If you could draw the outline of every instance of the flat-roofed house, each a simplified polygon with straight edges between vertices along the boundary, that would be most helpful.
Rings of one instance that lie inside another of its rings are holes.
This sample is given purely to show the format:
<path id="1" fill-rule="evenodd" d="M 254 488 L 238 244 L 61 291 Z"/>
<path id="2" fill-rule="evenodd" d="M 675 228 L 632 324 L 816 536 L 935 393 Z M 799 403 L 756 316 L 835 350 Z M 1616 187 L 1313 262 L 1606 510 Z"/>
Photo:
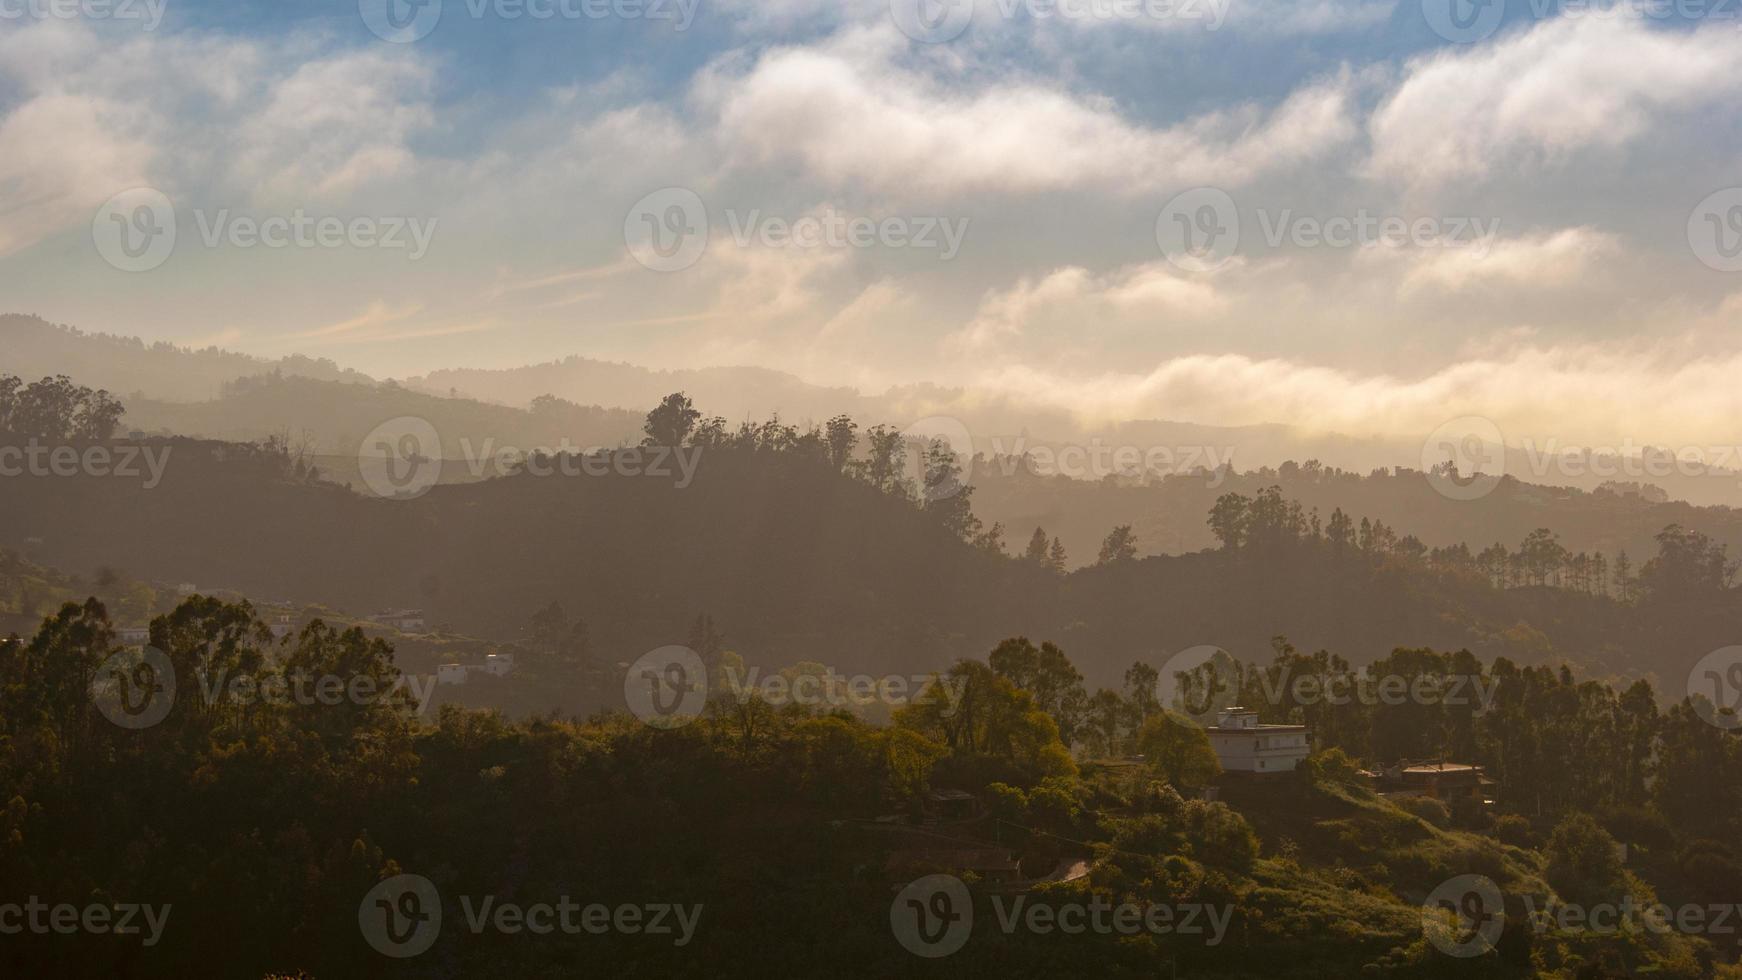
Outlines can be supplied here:
<path id="1" fill-rule="evenodd" d="M 1220 712 L 1217 725 L 1206 729 L 1211 745 L 1224 771 L 1267 774 L 1293 771 L 1299 762 L 1310 754 L 1309 731 L 1305 725 L 1259 724 L 1258 712 L 1234 705 Z"/>
<path id="2" fill-rule="evenodd" d="M 1471 764 L 1438 761 L 1429 763 L 1405 764 L 1394 770 L 1396 778 L 1389 780 L 1397 788 L 1394 795 L 1422 795 L 1448 802 L 1460 799 L 1472 799 L 1480 802 L 1489 799 L 1496 784 L 1486 777 L 1483 767 Z"/>

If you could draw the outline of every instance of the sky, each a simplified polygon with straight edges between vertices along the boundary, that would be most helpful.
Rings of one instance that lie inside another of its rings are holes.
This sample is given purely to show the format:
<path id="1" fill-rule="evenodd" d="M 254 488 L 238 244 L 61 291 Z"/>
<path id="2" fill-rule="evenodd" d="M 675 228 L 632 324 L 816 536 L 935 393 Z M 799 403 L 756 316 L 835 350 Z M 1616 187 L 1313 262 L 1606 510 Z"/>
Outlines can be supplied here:
<path id="1" fill-rule="evenodd" d="M 1682 0 L 1600 7 L 1535 0 L 660 0 L 0 0 L 0 307 L 92 330 L 274 356 L 309 353 L 385 378 L 456 366 L 507 367 L 577 354 L 660 367 L 759 365 L 869 392 L 922 381 L 1029 400 L 1096 419 L 1158 418 L 1220 424 L 1279 422 L 1349 434 L 1422 435 L 1461 415 L 1491 419 L 1505 432 L 1583 445 L 1736 445 L 1742 393 L 1742 22 L 1735 7 Z"/>

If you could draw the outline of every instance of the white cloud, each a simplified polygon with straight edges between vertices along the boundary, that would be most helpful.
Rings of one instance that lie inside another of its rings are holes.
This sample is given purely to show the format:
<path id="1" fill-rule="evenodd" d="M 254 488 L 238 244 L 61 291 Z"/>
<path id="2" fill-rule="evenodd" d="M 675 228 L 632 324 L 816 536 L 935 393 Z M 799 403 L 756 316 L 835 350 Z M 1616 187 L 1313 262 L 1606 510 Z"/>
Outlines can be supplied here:
<path id="1" fill-rule="evenodd" d="M 1228 425 L 1286 423 L 1307 430 L 1419 440 L 1449 420 L 1468 415 L 1489 417 L 1512 439 L 1554 437 L 1567 444 L 1617 445 L 1627 438 L 1690 445 L 1735 445 L 1731 421 L 1742 409 L 1742 391 L 1732 381 L 1742 367 L 1742 353 L 1733 351 L 1685 362 L 1673 345 L 1616 344 L 1525 348 L 1506 357 L 1463 360 L 1413 378 L 1357 372 L 1284 359 L 1259 359 L 1235 355 L 1188 356 L 1167 360 L 1148 372 L 1068 376 L 1031 366 L 1008 367 L 982 376 L 975 387 L 1073 414 L 1086 425 L 1132 419 L 1157 418 Z"/>
<path id="2" fill-rule="evenodd" d="M 1619 237 L 1590 227 L 1579 227 L 1497 240 L 1492 243 L 1469 243 L 1458 246 L 1406 249 L 1379 247 L 1359 252 L 1357 266 L 1377 273 L 1383 265 L 1401 265 L 1404 269 L 1398 287 L 1399 295 L 1408 296 L 1424 291 L 1453 292 L 1474 288 L 1499 286 L 1536 290 L 1563 288 L 1577 284 L 1600 272 L 1608 262 L 1624 257 Z"/>
<path id="3" fill-rule="evenodd" d="M 432 73 L 429 67 L 401 51 L 378 47 L 307 62 L 270 86 L 262 103 L 239 122 L 234 176 L 251 187 L 258 198 L 275 201 L 338 197 L 367 182 L 399 176 L 414 163 L 408 140 L 413 133 L 431 126 L 435 118 L 428 102 Z"/>
<path id="4" fill-rule="evenodd" d="M 946 347 L 971 355 L 1000 351 L 1009 356 L 1037 342 L 1051 346 L 1068 343 L 1081 352 L 1098 353 L 1130 327 L 1154 327 L 1205 318 L 1226 312 L 1229 304 L 1208 278 L 1183 276 L 1166 263 L 1159 261 L 1096 275 L 1081 267 L 1063 267 L 1037 278 L 1023 278 L 1009 289 L 990 291 L 970 322 L 946 341 Z"/>
<path id="5" fill-rule="evenodd" d="M 1369 126 L 1373 146 L 1368 168 L 1375 177 L 1410 188 L 1431 188 L 1457 181 L 1481 181 L 1497 174 L 1562 167 L 1588 151 L 1618 149 L 1640 138 L 1662 114 L 1720 103 L 1742 92 L 1742 37 L 1733 24 L 1711 24 L 1692 31 L 1657 30 L 1640 18 L 1617 13 L 1607 16 L 1557 18 L 1469 49 L 1443 49 L 1410 62 L 1402 82 L 1375 112 Z"/>
<path id="6" fill-rule="evenodd" d="M 1082 97 L 1037 81 L 1009 78 L 978 85 L 898 66 L 884 34 L 851 32 L 824 46 L 771 49 L 741 72 L 735 62 L 719 66 L 697 84 L 697 100 L 717 115 L 717 136 L 733 164 L 798 172 L 829 185 L 938 195 L 980 191 L 1012 194 L 1087 189 L 1130 196 L 1204 183 L 1232 186 L 1321 157 L 1357 134 L 1350 110 L 1352 80 L 1343 75 L 1305 86 L 1268 111 L 1256 105 L 1238 105 L 1161 129 L 1130 122 L 1103 99 Z"/>
<path id="7" fill-rule="evenodd" d="M 153 185 L 183 205 L 300 204 L 308 199 L 348 193 L 370 180 L 400 172 L 411 164 L 408 136 L 434 121 L 427 102 L 430 71 L 409 52 L 373 50 L 325 54 L 305 38 L 273 42 L 206 34 L 102 35 L 78 21 L 44 20 L 0 34 L 0 75 L 21 94 L 0 114 L 0 254 L 15 251 L 88 220 L 117 191 Z M 199 194 L 214 194 L 220 200 L 193 200 Z"/>

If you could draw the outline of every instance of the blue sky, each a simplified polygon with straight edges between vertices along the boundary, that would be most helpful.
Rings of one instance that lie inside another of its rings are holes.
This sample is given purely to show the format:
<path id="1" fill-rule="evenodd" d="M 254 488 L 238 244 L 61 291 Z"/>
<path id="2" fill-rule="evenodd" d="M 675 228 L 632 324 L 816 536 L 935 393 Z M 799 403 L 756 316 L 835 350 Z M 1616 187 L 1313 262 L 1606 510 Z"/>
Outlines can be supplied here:
<path id="1" fill-rule="evenodd" d="M 1742 146 L 1742 29 L 1731 10 L 1694 17 L 1672 8 L 1466 7 L 1466 0 L 1075 0 L 1061 15 L 1044 0 L 978 0 L 959 35 L 931 42 L 910 37 L 914 0 L 665 0 L 658 15 L 531 17 L 511 0 L 443 0 L 433 31 L 395 44 L 370 31 L 388 1 L 251 3 L 164 0 L 155 25 L 84 0 L 78 17 L 46 15 L 29 0 L 0 0 L 0 292 L 7 307 L 98 330 L 275 355 L 302 351 L 393 377 L 454 365 L 506 366 L 581 354 L 662 366 L 758 364 L 870 390 L 921 381 L 1023 396 L 1097 417 L 1164 417 L 1231 424 L 1278 420 L 1360 434 L 1425 431 L 1462 412 L 1569 441 L 1734 440 L 1742 285 Z M 331 240 L 266 247 L 250 229 L 278 219 L 347 228 Z M 160 234 L 155 207 L 176 226 L 162 253 L 116 260 L 114 236 Z M 650 252 L 646 235 L 694 233 L 699 217 L 707 245 L 673 259 Z M 1229 251 L 1181 253 L 1189 228 L 1238 228 Z M 795 244 L 791 227 L 840 233 Z"/>

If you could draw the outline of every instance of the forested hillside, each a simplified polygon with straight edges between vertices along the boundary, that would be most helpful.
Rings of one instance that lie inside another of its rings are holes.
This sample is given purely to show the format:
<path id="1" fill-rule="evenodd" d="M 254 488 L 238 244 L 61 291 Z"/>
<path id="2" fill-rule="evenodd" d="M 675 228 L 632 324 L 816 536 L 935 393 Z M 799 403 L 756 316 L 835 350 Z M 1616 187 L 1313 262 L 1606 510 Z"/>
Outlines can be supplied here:
<path id="1" fill-rule="evenodd" d="M 1304 649 L 1326 648 L 1363 663 L 1404 641 L 1540 663 L 1564 656 L 1606 674 L 1682 679 L 1697 659 L 1742 631 L 1735 591 L 1726 572 L 1704 572 L 1723 546 L 1687 527 L 1628 558 L 1576 552 L 1556 539 L 1558 506 L 1535 510 L 1541 529 L 1504 544 L 1430 548 L 1418 536 L 1354 510 L 1313 513 L 1274 485 L 1253 495 L 1200 493 L 1198 519 L 1221 547 L 1185 556 L 1138 558 L 1142 535 L 1127 527 L 1093 554 L 1075 552 L 1040 529 L 982 520 L 982 488 L 959 486 L 960 460 L 936 447 L 923 452 L 883 426 L 861 431 L 847 418 L 808 431 L 774 422 L 730 428 L 674 396 L 648 419 L 649 446 L 545 461 L 484 482 L 438 485 L 414 499 L 379 499 L 360 485 L 342 486 L 284 445 L 160 439 L 143 447 L 167 460 L 160 482 L 89 476 L 1 481 L 0 541 L 15 549 L 30 538 L 43 562 L 81 573 L 108 565 L 144 578 L 295 599 L 359 613 L 382 607 L 423 606 L 433 620 L 471 635 L 509 640 L 552 601 L 589 623 L 602 656 L 615 660 L 684 636 L 694 616 L 711 613 L 750 662 L 775 665 L 816 658 L 851 668 L 917 670 L 985 646 L 1012 629 L 1068 642 L 1089 674 L 1104 679 L 1135 659 L 1206 644 L 1253 656 L 1282 634 Z M 1622 500 L 1572 497 L 1567 513 L 1632 508 L 1639 523 L 1651 512 Z M 1645 571 L 1692 564 L 1703 571 L 1654 578 L 1641 585 Z M 675 432 L 658 419 L 676 404 L 687 414 Z M 1511 496 L 1471 508 L 1516 506 Z M 1383 481 L 1402 491 L 1407 474 Z"/>

